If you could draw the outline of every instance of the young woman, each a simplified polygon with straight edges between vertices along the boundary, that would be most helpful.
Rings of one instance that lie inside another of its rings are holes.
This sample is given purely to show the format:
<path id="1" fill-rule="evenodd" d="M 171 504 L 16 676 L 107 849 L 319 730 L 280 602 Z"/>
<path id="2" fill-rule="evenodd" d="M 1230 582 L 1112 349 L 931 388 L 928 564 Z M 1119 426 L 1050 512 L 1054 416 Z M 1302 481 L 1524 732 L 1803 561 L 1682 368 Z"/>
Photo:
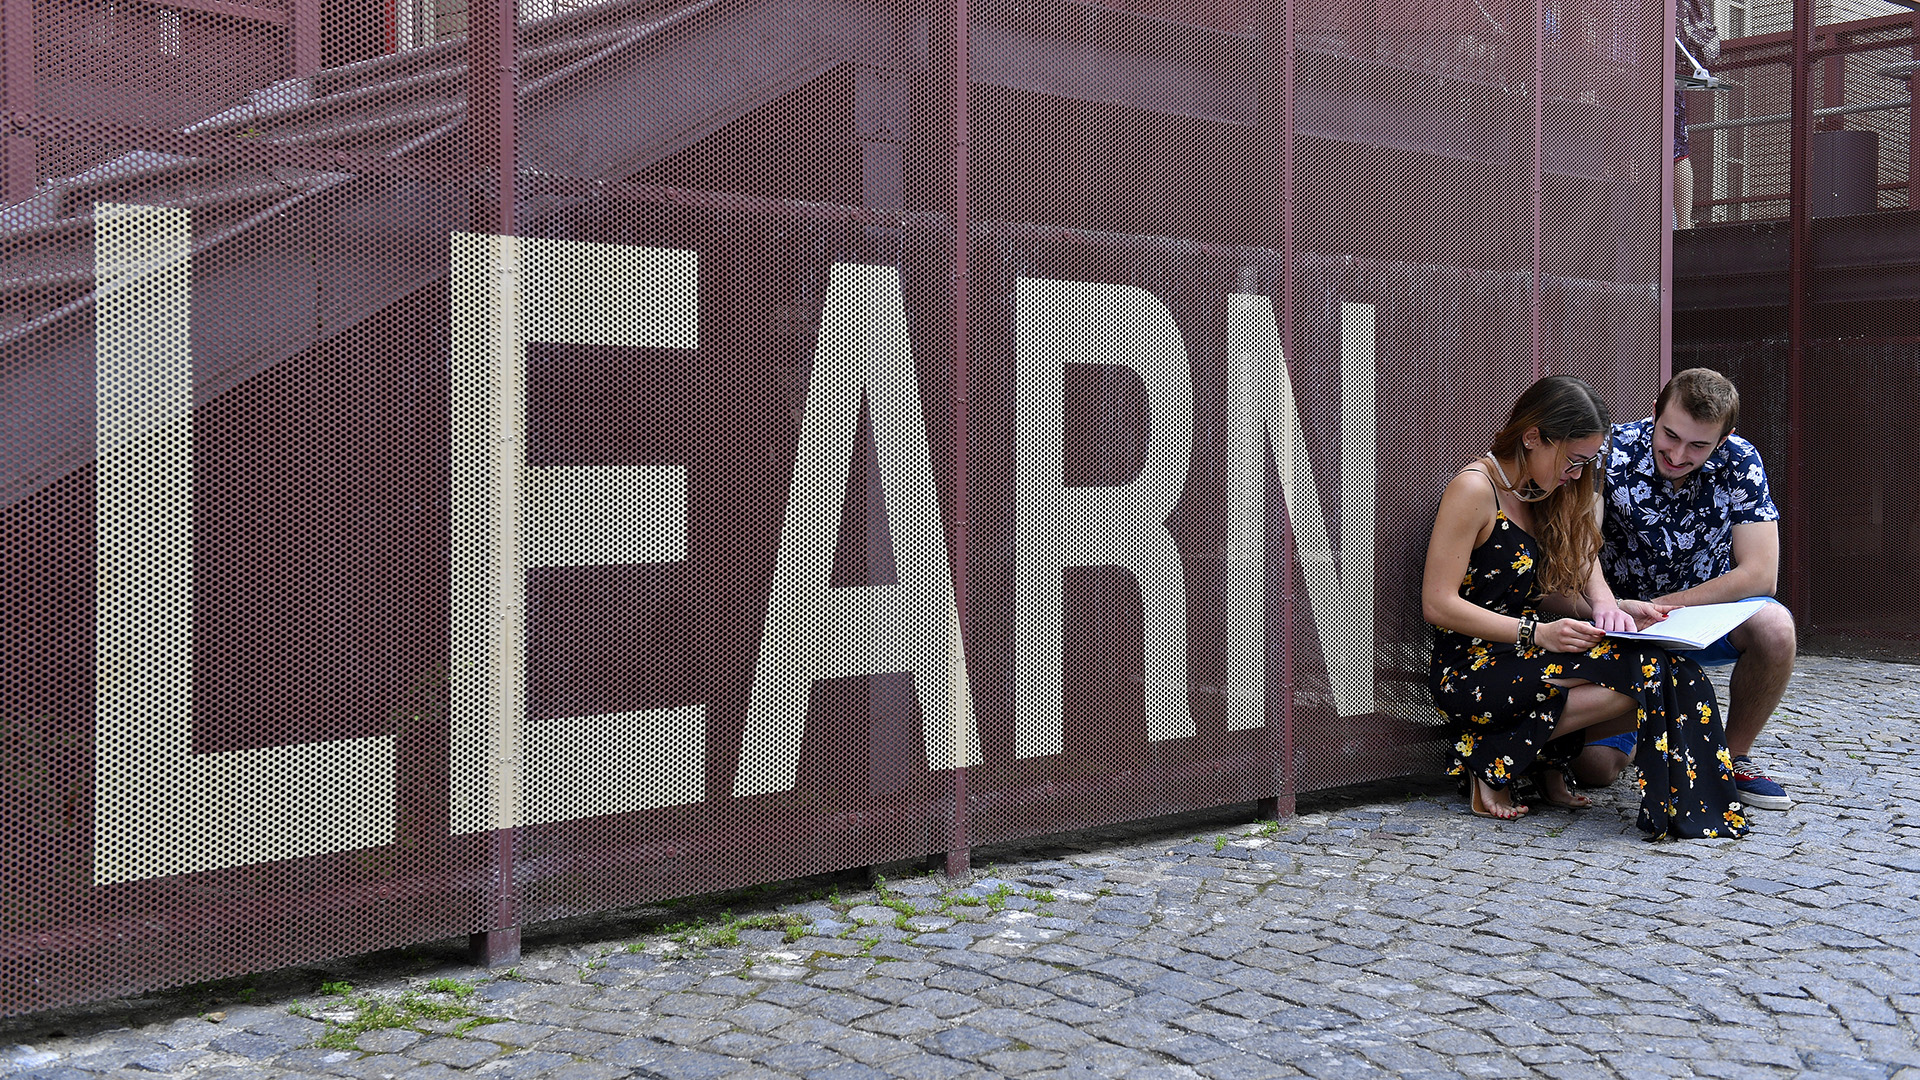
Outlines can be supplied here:
<path id="1" fill-rule="evenodd" d="M 1510 798 L 1512 780 L 1531 773 L 1547 803 L 1578 809 L 1590 804 L 1567 784 L 1565 768 L 1596 724 L 1620 733 L 1638 727 L 1642 799 L 1639 828 L 1658 836 L 1728 836 L 1746 833 L 1712 686 L 1693 660 L 1606 635 L 1660 620 L 1668 609 L 1635 601 L 1616 602 L 1596 565 L 1600 542 L 1596 477 L 1609 428 L 1608 411 L 1585 382 L 1563 375 L 1540 380 L 1522 395 L 1487 453 L 1462 469 L 1444 490 L 1430 540 L 1422 591 L 1424 617 L 1437 629 L 1429 681 L 1436 705 L 1452 724 L 1450 774 L 1462 776 L 1476 814 L 1511 820 L 1528 812 Z"/>

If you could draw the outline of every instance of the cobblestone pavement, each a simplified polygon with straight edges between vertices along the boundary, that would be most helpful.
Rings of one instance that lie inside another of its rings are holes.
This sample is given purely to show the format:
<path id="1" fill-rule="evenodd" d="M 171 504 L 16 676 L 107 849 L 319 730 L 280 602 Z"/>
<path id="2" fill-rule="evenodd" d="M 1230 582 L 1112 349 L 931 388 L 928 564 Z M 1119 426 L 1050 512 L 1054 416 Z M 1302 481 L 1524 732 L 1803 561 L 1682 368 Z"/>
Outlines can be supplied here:
<path id="1" fill-rule="evenodd" d="M 1634 803 L 1623 783 L 1583 814 L 1542 811 L 1515 825 L 1473 818 L 1450 789 L 1429 780 L 1304 801 L 1298 816 L 1267 825 L 1223 813 L 1080 835 L 998 857 L 965 887 L 931 876 L 802 884 L 783 900 L 731 898 L 732 916 L 693 905 L 606 918 L 532 940 L 520 966 L 506 974 L 459 966 L 449 945 L 15 1020 L 0 1027 L 0 1071 L 22 1080 L 288 1077 L 717 1080 L 721 1078 L 1185 1077 L 1702 1076 L 1920 1077 L 1920 819 L 1900 800 L 1920 793 L 1920 667 L 1808 657 L 1759 750 L 1795 780 L 1793 811 L 1755 814 L 1755 834 L 1744 841 L 1643 842 L 1632 826 Z"/>

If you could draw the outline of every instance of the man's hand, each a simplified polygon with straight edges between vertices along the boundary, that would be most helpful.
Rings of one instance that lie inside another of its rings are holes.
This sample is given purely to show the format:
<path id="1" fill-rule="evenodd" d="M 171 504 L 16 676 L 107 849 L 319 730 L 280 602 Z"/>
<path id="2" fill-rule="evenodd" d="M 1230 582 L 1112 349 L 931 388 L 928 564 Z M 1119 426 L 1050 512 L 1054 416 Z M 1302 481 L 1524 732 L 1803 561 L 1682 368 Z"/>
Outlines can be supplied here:
<path id="1" fill-rule="evenodd" d="M 1637 600 L 1620 600 L 1618 604 L 1619 609 L 1632 619 L 1633 625 L 1622 629 L 1643 630 L 1656 623 L 1663 621 L 1674 611 L 1679 609 L 1680 605 L 1669 605 Z"/>
<path id="2" fill-rule="evenodd" d="M 1623 610 L 1623 606 L 1612 603 L 1596 603 L 1593 608 L 1591 619 L 1592 624 L 1600 630 L 1609 633 L 1635 630 L 1635 620 Z"/>

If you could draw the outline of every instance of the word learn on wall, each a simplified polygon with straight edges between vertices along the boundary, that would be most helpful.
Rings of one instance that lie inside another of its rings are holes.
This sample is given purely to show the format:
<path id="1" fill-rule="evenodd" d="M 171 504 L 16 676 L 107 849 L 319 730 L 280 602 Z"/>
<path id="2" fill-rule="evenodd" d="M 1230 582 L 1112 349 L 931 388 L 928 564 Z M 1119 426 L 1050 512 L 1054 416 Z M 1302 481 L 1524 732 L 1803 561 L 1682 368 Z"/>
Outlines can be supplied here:
<path id="1" fill-rule="evenodd" d="M 525 351 L 530 343 L 698 348 L 700 259 L 689 250 L 459 233 L 452 236 L 452 489 L 450 829 L 460 834 L 694 803 L 703 800 L 708 719 L 703 704 L 528 721 L 526 708 L 525 575 L 530 568 L 675 563 L 688 553 L 687 469 L 683 466 L 528 466 Z M 98 518 L 121 537 L 138 537 L 139 559 L 103 553 L 97 558 L 95 883 L 105 884 L 385 845 L 395 838 L 395 747 L 391 735 L 201 753 L 193 745 L 193 447 L 190 218 L 187 210 L 102 204 L 98 209 Z M 924 768 L 946 771 L 982 762 L 955 589 L 898 269 L 838 262 L 831 269 L 732 793 L 741 798 L 794 788 L 808 691 L 817 681 L 863 675 L 910 674 L 923 723 Z M 1195 419 L 1191 367 L 1180 329 L 1162 299 L 1139 287 L 1021 277 L 1016 286 L 1014 713 L 1016 758 L 1062 752 L 1063 574 L 1078 567 L 1120 567 L 1138 583 L 1143 605 L 1147 734 L 1154 742 L 1195 736 L 1188 690 L 1188 581 L 1167 522 L 1191 468 Z M 1373 594 L 1370 530 L 1346 528 L 1337 559 L 1314 483 L 1272 301 L 1262 294 L 1232 293 L 1225 306 L 1230 385 L 1230 479 L 1226 595 L 1228 730 L 1260 728 L 1267 718 L 1265 467 L 1272 452 L 1285 504 L 1340 716 L 1372 712 L 1373 608 L 1335 598 Z M 1065 482 L 1065 371 L 1077 363 L 1125 364 L 1140 376 L 1149 402 L 1144 462 L 1125 483 L 1071 486 Z M 1340 505 L 1371 515 L 1375 500 L 1374 308 L 1341 306 Z M 868 411 L 897 571 L 893 583 L 831 587 L 833 551 L 863 404 Z M 157 784 L 170 792 L 177 826 L 163 833 L 130 827 L 140 801 Z"/>

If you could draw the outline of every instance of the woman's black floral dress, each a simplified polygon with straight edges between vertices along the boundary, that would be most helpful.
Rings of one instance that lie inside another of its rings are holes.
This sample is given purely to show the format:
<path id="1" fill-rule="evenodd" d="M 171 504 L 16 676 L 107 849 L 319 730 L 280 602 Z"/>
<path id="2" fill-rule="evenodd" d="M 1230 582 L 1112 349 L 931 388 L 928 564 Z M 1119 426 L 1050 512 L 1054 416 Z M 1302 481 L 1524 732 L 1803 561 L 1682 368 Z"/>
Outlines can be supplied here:
<path id="1" fill-rule="evenodd" d="M 1696 662 L 1643 643 L 1606 639 L 1590 651 L 1568 654 L 1481 640 L 1437 627 L 1429 682 L 1436 705 L 1451 723 L 1450 775 L 1476 774 L 1498 789 L 1536 764 L 1563 765 L 1583 748 L 1585 730 L 1548 741 L 1549 734 L 1566 704 L 1566 691 L 1546 679 L 1580 679 L 1606 686 L 1638 700 L 1639 736 L 1636 753 L 1642 797 L 1638 826 L 1655 837 L 1743 836 L 1746 830 L 1713 688 Z M 1541 595 L 1533 563 L 1537 542 L 1498 511 L 1491 536 L 1472 551 L 1460 594 L 1472 603 L 1514 617 L 1532 612 Z"/>

